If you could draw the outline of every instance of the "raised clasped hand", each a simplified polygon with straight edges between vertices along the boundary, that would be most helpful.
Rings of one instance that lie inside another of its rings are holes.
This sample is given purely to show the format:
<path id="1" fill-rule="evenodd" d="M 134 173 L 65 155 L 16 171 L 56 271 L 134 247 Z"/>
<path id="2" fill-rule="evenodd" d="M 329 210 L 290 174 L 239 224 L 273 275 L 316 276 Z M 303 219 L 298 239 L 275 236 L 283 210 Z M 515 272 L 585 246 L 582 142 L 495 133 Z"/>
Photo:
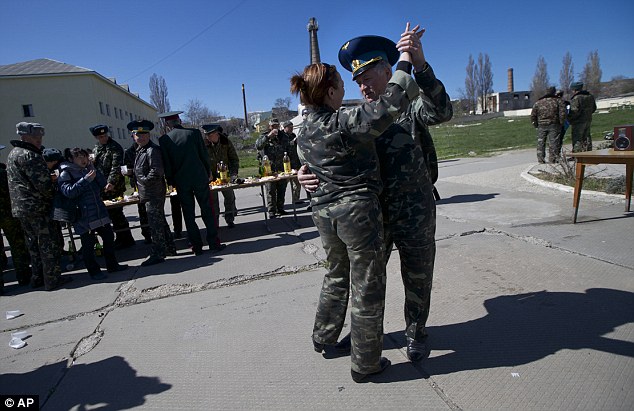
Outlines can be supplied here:
<path id="1" fill-rule="evenodd" d="M 420 71 L 426 62 L 423 50 L 421 39 L 426 30 L 423 28 L 421 29 L 419 25 L 417 25 L 411 29 L 409 21 L 406 25 L 405 31 L 401 35 L 401 37 L 397 44 L 397 49 L 402 53 L 409 52 L 411 56 L 411 61 L 416 71 Z"/>

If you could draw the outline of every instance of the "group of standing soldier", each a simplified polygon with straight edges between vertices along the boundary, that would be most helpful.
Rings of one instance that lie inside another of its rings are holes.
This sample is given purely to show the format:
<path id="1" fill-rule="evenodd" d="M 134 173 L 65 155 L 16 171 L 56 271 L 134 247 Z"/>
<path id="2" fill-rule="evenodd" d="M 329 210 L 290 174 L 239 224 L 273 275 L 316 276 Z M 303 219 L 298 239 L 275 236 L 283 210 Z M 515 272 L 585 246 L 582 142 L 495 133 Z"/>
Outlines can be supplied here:
<path id="1" fill-rule="evenodd" d="M 573 152 L 592 151 L 592 142 L 590 130 L 592 119 L 592 115 L 597 109 L 594 97 L 587 91 L 583 89 L 583 83 L 575 82 L 570 85 L 573 94 L 569 102 L 563 100 L 563 92 L 556 91 L 554 87 L 549 87 L 545 95 L 539 98 L 533 106 L 531 113 L 531 123 L 537 130 L 537 158 L 539 163 L 545 163 L 546 145 L 548 145 L 549 152 L 548 163 L 556 163 L 560 161 L 564 136 L 569 123 L 572 129 L 572 142 Z"/>

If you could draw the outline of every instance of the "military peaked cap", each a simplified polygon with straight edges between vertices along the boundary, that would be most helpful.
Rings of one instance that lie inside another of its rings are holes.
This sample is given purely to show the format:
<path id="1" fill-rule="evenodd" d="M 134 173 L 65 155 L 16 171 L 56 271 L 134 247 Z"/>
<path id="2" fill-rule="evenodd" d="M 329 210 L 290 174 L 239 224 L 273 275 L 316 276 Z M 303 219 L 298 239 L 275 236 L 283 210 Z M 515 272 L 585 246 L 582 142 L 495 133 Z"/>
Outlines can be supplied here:
<path id="1" fill-rule="evenodd" d="M 215 124 L 210 124 L 202 125 L 201 127 L 206 135 L 214 132 L 215 131 L 217 131 L 221 133 L 223 132 L 223 129 L 220 124 L 219 124 L 213 123 Z"/>
<path id="2" fill-rule="evenodd" d="M 582 90 L 583 87 L 583 83 L 581 82 L 573 82 L 570 87 L 571 89 L 572 90 L 577 91 Z"/>
<path id="3" fill-rule="evenodd" d="M 380 61 L 385 61 L 391 66 L 395 64 L 399 58 L 399 53 L 394 42 L 384 37 L 378 36 L 362 36 L 351 39 L 340 48 L 338 55 L 339 61 L 345 69 L 352 72 L 354 80 L 359 75 Z"/>
<path id="4" fill-rule="evenodd" d="M 127 124 L 127 129 L 130 131 L 138 133 L 148 133 L 154 128 L 154 124 L 151 121 L 147 120 L 134 120 L 136 121 L 132 121 Z"/>
<path id="5" fill-rule="evenodd" d="M 109 130 L 108 126 L 99 124 L 101 125 L 96 125 L 89 128 L 94 137 L 99 136 L 105 134 L 107 134 Z"/>
<path id="6" fill-rule="evenodd" d="M 170 111 L 172 112 L 167 112 L 159 114 L 158 117 L 163 119 L 166 121 L 170 120 L 179 119 L 179 114 L 181 114 L 184 112 L 182 111 Z"/>

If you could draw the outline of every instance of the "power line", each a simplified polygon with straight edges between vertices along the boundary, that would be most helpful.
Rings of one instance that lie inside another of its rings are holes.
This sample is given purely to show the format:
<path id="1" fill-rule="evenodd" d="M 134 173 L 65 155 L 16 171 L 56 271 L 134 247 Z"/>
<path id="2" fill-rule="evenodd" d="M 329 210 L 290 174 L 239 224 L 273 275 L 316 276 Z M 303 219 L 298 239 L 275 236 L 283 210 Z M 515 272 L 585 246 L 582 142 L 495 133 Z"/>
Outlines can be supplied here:
<path id="1" fill-rule="evenodd" d="M 135 75 L 123 81 L 123 83 L 127 83 L 131 80 L 137 77 L 153 68 L 166 60 L 188 45 L 201 36 L 210 29 L 226 17 L 237 9 L 243 4 L 249 0 L 243 0 L 234 7 L 221 16 L 215 21 L 205 28 L 203 30 L 167 55 L 156 62 Z"/>

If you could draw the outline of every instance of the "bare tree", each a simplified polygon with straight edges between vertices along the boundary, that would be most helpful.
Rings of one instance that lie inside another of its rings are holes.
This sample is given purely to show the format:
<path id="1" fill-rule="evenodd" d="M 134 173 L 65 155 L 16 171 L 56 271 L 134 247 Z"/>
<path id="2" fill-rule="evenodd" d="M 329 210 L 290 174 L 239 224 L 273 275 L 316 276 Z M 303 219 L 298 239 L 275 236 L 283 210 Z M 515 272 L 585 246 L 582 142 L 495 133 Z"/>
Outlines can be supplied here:
<path id="1" fill-rule="evenodd" d="M 278 98 L 276 99 L 274 104 L 274 108 L 285 108 L 288 110 L 290 110 L 291 98 L 289 97 L 285 97 L 287 98 Z"/>
<path id="2" fill-rule="evenodd" d="M 597 98 L 600 94 L 601 90 L 601 84 L 602 71 L 600 67 L 599 55 L 597 49 L 589 54 L 587 62 L 585 66 L 581 75 L 581 80 L 585 85 L 586 90 L 587 90 Z"/>
<path id="3" fill-rule="evenodd" d="M 475 69 L 476 74 L 478 95 L 483 113 L 488 111 L 487 106 L 487 96 L 493 92 L 493 77 L 490 59 L 488 55 L 480 53 L 478 57 L 478 62 Z"/>
<path id="4" fill-rule="evenodd" d="M 547 70 L 547 65 L 544 57 L 540 55 L 538 59 L 535 73 L 532 80 L 530 88 L 533 102 L 537 101 L 540 98 L 545 95 L 546 91 L 549 86 L 549 78 Z"/>
<path id="5" fill-rule="evenodd" d="M 569 98 L 571 94 L 570 91 L 570 86 L 574 80 L 574 68 L 570 52 L 566 52 L 563 58 L 562 64 L 562 68 L 560 72 L 559 82 L 560 84 L 560 88 L 564 93 L 565 98 Z"/>
<path id="6" fill-rule="evenodd" d="M 189 125 L 193 127 L 199 127 L 204 124 L 209 123 L 216 121 L 221 118 L 218 112 L 210 110 L 203 102 L 196 98 L 188 100 L 185 106 L 184 115 Z"/>
<path id="7" fill-rule="evenodd" d="M 467 101 L 467 112 L 475 112 L 477 105 L 477 81 L 475 73 L 475 63 L 471 54 L 469 56 L 468 64 L 466 67 L 466 71 L 465 86 L 464 97 Z"/>
<path id="8" fill-rule="evenodd" d="M 150 100 L 152 104 L 156 107 L 159 113 L 169 112 L 171 108 L 170 103 L 168 97 L 168 91 L 166 83 L 163 77 L 158 75 L 155 72 L 150 78 L 149 84 L 150 92 Z"/>

